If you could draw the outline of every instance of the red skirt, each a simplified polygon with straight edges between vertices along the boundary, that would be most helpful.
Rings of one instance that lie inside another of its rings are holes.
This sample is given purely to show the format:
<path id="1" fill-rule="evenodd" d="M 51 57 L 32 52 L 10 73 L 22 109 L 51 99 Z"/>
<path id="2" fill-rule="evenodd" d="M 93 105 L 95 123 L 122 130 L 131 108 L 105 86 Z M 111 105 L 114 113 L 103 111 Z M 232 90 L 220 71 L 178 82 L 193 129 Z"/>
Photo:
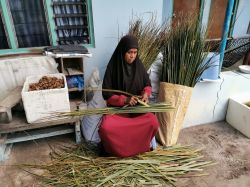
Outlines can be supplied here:
<path id="1" fill-rule="evenodd" d="M 159 127 L 158 121 L 155 115 L 151 113 L 147 113 L 134 117 L 129 117 L 118 115 L 104 115 L 103 118 L 102 123 L 99 130 L 99 134 L 103 145 L 106 152 L 113 156 L 122 157 L 127 157 L 132 156 L 149 151 L 150 149 L 150 143 L 152 139 L 155 135 Z"/>

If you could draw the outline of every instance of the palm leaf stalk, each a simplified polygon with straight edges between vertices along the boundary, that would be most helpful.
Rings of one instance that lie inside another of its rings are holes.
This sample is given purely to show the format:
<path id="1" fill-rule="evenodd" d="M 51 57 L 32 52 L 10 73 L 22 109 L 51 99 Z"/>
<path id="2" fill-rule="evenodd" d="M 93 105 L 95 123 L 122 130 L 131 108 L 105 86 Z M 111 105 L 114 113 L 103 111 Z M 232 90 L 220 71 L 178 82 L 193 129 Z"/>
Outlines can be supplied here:
<path id="1" fill-rule="evenodd" d="M 154 113 L 161 112 L 165 112 L 169 111 L 174 110 L 174 106 L 173 108 L 170 104 L 164 103 L 156 103 L 146 106 L 140 106 L 142 105 L 137 106 L 117 107 L 110 107 L 100 108 L 90 109 L 80 110 L 68 112 L 53 112 L 50 118 L 53 117 L 58 117 L 62 118 L 65 117 L 84 116 L 95 115 L 102 114 L 100 115 L 109 114 L 120 114 L 137 113 L 141 113 L 156 112 Z"/>
<path id="2" fill-rule="evenodd" d="M 64 148 L 60 150 L 53 150 L 52 154 L 52 160 L 50 163 L 40 164 L 23 164 L 19 166 L 28 172 L 38 177 L 48 186 L 147 186 L 145 185 L 154 186 L 162 186 L 167 185 L 176 186 L 177 179 L 181 177 L 200 176 L 204 175 L 203 168 L 213 164 L 212 162 L 203 160 L 201 155 L 200 150 L 187 146 L 176 145 L 176 146 L 165 148 L 161 147 L 153 151 L 132 157 L 128 158 L 104 157 L 99 157 L 84 144 L 83 144 L 74 148 Z M 31 173 L 30 169 L 42 169 L 44 174 L 35 174 L 34 170 Z"/>
<path id="3" fill-rule="evenodd" d="M 199 18 L 196 15 L 194 18 L 190 18 L 181 20 L 179 24 L 172 28 L 167 38 L 163 47 L 163 68 L 162 72 L 161 81 L 176 84 L 192 87 L 198 82 L 202 74 L 205 70 L 211 66 L 210 61 L 204 62 L 209 50 L 205 40 L 206 34 L 205 30 L 200 28 Z"/>
<path id="4" fill-rule="evenodd" d="M 138 99 L 137 101 L 141 104 L 145 106 L 149 106 L 149 105 L 141 100 L 140 101 L 140 96 L 137 96 L 124 91 L 112 89 L 105 89 L 101 88 L 103 89 L 91 88 L 91 87 L 84 90 L 89 91 L 103 91 L 108 92 L 119 93 L 129 96 L 133 97 L 131 96 L 133 96 L 137 98 Z"/>
<path id="5" fill-rule="evenodd" d="M 134 113 L 135 114 L 152 112 L 156 113 L 161 112 L 166 112 L 174 110 L 175 108 L 170 105 L 172 104 L 166 102 L 158 103 L 148 104 L 144 102 L 139 99 L 140 96 L 137 96 L 124 91 L 112 89 L 105 89 L 87 88 L 88 91 L 104 91 L 116 93 L 120 93 L 129 96 L 133 96 L 138 98 L 138 102 L 142 105 L 130 106 L 126 105 L 123 107 L 110 107 L 100 108 L 86 109 L 67 112 L 51 112 L 49 116 L 44 118 L 40 119 L 40 121 L 44 121 L 51 120 L 51 118 L 58 119 L 74 117 L 78 117 L 94 115 L 116 114 L 130 114 Z"/>
<path id="6" fill-rule="evenodd" d="M 159 53 L 160 53 L 163 42 L 165 40 L 167 32 L 169 29 L 167 25 L 168 24 L 159 25 L 156 20 L 156 16 L 152 16 L 150 20 L 144 23 L 143 24 L 143 20 L 139 18 L 131 21 L 129 25 L 129 29 L 128 34 L 135 36 L 138 40 L 139 48 L 138 55 L 140 59 L 144 65 L 144 67 L 148 70 L 153 62 L 154 62 Z"/>

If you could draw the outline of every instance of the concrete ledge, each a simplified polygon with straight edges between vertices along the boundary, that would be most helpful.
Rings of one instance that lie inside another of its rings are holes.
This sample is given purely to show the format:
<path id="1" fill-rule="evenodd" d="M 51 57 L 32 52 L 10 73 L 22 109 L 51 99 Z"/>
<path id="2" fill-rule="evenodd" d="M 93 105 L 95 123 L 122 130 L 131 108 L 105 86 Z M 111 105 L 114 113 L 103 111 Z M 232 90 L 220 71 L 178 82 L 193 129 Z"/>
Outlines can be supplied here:
<path id="1" fill-rule="evenodd" d="M 227 71 L 220 73 L 221 81 L 215 82 L 198 82 L 194 88 L 192 96 L 189 105 L 184 121 L 183 128 L 187 127 L 203 124 L 211 123 L 219 121 L 225 121 L 228 104 L 228 101 L 231 96 L 245 92 L 250 91 L 250 74 L 242 73 L 238 71 Z"/>

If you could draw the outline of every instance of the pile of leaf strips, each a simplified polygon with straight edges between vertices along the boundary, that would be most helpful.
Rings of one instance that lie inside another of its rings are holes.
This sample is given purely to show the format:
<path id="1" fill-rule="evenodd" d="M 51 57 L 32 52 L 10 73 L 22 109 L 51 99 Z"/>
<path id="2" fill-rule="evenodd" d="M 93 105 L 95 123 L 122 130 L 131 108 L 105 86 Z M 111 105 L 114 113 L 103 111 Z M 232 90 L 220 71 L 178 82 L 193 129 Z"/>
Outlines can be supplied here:
<path id="1" fill-rule="evenodd" d="M 98 157 L 96 153 L 89 149 L 85 144 L 72 148 L 65 147 L 57 151 L 53 150 L 51 163 L 40 165 L 21 165 L 26 171 L 32 169 L 41 169 L 44 171 L 42 175 L 35 175 L 44 181 L 45 185 L 50 186 L 129 186 L 176 186 L 176 179 L 180 177 L 201 176 L 205 174 L 202 172 L 204 167 L 212 164 L 211 162 L 202 160 L 202 156 L 200 154 L 200 150 L 195 149 L 190 146 L 182 146 L 178 145 L 166 148 L 159 148 L 153 151 L 149 152 L 133 157 L 126 158 L 104 157 Z"/>

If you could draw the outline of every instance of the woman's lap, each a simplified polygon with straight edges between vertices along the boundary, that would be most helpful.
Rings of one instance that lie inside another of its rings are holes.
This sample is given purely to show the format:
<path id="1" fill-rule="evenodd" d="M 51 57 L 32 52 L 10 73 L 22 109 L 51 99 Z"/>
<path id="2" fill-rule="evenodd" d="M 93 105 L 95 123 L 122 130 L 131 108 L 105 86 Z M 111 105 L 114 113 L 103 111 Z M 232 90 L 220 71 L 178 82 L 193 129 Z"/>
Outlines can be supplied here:
<path id="1" fill-rule="evenodd" d="M 134 117 L 128 117 L 117 115 L 107 115 L 103 116 L 103 120 L 99 130 L 99 133 L 103 144 L 106 151 L 111 154 L 115 156 L 125 157 L 130 156 L 149 151 L 150 147 L 150 142 L 157 131 L 159 126 L 157 119 L 155 115 L 151 113 L 148 113 Z"/>

